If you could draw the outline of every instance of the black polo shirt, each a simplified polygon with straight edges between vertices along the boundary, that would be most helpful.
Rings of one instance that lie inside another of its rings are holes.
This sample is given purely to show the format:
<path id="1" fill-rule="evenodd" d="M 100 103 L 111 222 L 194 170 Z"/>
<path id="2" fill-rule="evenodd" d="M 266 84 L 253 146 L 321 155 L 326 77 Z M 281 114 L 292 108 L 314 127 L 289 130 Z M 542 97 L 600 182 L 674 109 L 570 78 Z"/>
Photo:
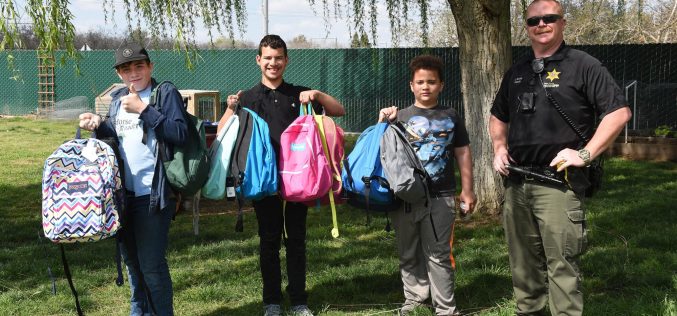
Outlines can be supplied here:
<path id="1" fill-rule="evenodd" d="M 595 114 L 601 117 L 627 105 L 624 95 L 608 71 L 598 60 L 584 52 L 568 47 L 563 43 L 556 53 L 544 60 L 544 69 L 540 74 L 543 86 L 532 69 L 531 62 L 534 58 L 533 52 L 513 65 L 505 74 L 490 113 L 503 122 L 509 123 L 508 148 L 510 156 L 520 165 L 548 165 L 558 152 L 565 148 L 579 149 L 585 144 L 564 120 L 547 98 L 544 88 L 548 90 L 564 111 L 587 137 L 593 136 L 595 125 Z M 526 92 L 534 92 L 535 110 L 531 113 L 519 112 L 519 97 Z"/>
<path id="2" fill-rule="evenodd" d="M 244 91 L 240 99 L 240 104 L 256 112 L 262 119 L 266 121 L 269 127 L 271 140 L 279 159 L 280 138 L 282 133 L 300 114 L 300 106 L 299 96 L 302 91 L 312 90 L 310 88 L 302 86 L 297 86 L 284 82 L 274 90 L 260 83 L 248 90 Z M 323 106 L 318 103 L 313 103 L 313 108 L 317 114 L 322 113 Z"/>

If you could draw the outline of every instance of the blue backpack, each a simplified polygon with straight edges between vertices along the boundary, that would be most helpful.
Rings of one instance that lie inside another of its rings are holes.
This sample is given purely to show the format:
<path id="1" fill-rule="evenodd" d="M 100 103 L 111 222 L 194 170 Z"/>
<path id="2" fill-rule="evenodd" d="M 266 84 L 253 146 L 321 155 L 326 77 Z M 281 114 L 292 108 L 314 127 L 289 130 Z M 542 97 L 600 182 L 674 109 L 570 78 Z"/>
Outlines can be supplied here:
<path id="1" fill-rule="evenodd" d="M 278 194 L 278 173 L 276 153 L 271 143 L 268 124 L 253 111 L 247 108 L 241 108 L 236 112 L 239 119 L 239 129 L 231 161 L 230 172 L 227 182 L 228 187 L 234 186 L 239 204 L 236 231 L 240 232 L 244 229 L 242 221 L 243 215 L 242 210 L 243 200 L 258 200 L 268 196 Z"/>
<path id="2" fill-rule="evenodd" d="M 240 122 L 240 128 L 235 145 L 234 155 L 231 164 L 231 174 L 234 178 L 234 184 L 237 194 L 247 200 L 258 200 L 270 195 L 275 195 L 278 191 L 278 172 L 276 158 L 276 154 L 270 140 L 269 129 L 267 123 L 253 111 L 247 108 L 244 108 L 239 111 L 238 115 Z"/>
<path id="3" fill-rule="evenodd" d="M 387 123 L 378 123 L 378 124 L 368 127 L 359 137 L 352 151 L 344 161 L 342 173 L 342 179 L 345 191 L 350 205 L 367 210 L 368 214 L 368 221 L 370 220 L 369 215 L 370 211 L 386 212 L 397 209 L 402 202 L 395 197 L 385 176 L 380 159 L 380 141 L 388 125 Z"/>

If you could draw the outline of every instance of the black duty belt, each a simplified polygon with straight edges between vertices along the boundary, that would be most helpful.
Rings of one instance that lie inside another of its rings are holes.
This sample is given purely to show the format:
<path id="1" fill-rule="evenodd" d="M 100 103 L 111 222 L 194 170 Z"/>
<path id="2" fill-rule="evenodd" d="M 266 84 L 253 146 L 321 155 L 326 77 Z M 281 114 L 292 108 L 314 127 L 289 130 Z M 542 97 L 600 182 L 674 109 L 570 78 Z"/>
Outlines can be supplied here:
<path id="1" fill-rule="evenodd" d="M 520 182 L 525 180 L 530 181 L 536 181 L 556 185 L 565 186 L 566 182 L 562 172 L 557 172 L 555 168 L 547 166 L 517 166 L 507 165 L 506 167 L 510 172 L 508 178 L 514 181 Z"/>

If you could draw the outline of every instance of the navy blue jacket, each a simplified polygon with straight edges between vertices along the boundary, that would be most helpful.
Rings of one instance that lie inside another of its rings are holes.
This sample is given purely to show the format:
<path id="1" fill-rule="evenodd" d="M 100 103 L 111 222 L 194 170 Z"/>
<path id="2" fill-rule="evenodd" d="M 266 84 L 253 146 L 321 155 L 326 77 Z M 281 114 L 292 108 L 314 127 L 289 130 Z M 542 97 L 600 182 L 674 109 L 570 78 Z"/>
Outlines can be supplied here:
<path id="1" fill-rule="evenodd" d="M 174 85 L 170 84 L 163 84 L 157 92 L 157 98 L 161 104 L 160 112 L 155 107 L 149 106 L 140 114 L 140 118 L 144 123 L 144 129 L 149 128 L 153 129 L 158 142 L 165 142 L 165 156 L 172 160 L 173 145 L 184 143 L 187 139 L 187 122 L 183 113 L 183 99 Z M 175 197 L 169 186 L 163 165 L 160 161 L 156 148 L 156 161 L 150 197 L 149 211 L 152 212 L 163 209 L 168 206 L 169 199 Z M 115 129 L 115 120 L 121 104 L 119 98 L 126 95 L 130 92 L 126 87 L 116 91 L 111 94 L 112 99 L 108 115 L 96 131 L 100 137 L 117 137 Z M 152 88 L 158 84 L 152 78 Z"/>

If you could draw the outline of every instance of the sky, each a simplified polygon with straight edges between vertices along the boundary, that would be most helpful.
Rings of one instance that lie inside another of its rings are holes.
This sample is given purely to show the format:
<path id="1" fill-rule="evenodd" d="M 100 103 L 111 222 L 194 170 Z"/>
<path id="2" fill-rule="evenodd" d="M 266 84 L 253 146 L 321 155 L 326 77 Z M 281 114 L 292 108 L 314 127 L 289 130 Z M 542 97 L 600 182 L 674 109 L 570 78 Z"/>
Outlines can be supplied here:
<path id="1" fill-rule="evenodd" d="M 350 42 L 351 36 L 348 30 L 348 21 L 344 18 L 338 21 L 332 21 L 327 34 L 322 14 L 322 5 L 320 0 L 315 6 L 316 15 L 307 0 L 269 0 L 268 6 L 269 16 L 269 33 L 280 35 L 284 40 L 288 41 L 299 35 L 303 35 L 308 39 L 323 45 L 327 45 L 334 42 L 347 47 Z M 115 20 L 116 25 L 104 23 L 104 16 L 100 0 L 71 0 L 70 8 L 75 17 L 73 23 L 77 31 L 83 33 L 91 30 L 96 31 L 102 29 L 118 34 L 125 33 L 127 24 L 122 9 L 122 1 L 118 0 L 113 1 L 117 4 Z M 263 0 L 247 0 L 247 27 L 244 39 L 257 44 L 264 35 L 264 31 L 262 7 Z M 385 13 L 379 15 L 377 47 L 391 47 L 391 41 L 390 30 L 385 7 L 380 3 L 379 12 Z M 197 42 L 207 42 L 206 32 L 198 32 L 206 35 L 198 35 Z"/>

